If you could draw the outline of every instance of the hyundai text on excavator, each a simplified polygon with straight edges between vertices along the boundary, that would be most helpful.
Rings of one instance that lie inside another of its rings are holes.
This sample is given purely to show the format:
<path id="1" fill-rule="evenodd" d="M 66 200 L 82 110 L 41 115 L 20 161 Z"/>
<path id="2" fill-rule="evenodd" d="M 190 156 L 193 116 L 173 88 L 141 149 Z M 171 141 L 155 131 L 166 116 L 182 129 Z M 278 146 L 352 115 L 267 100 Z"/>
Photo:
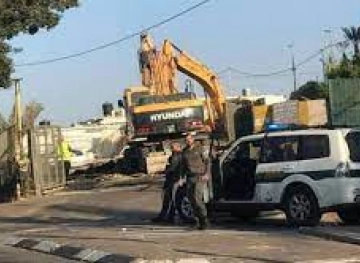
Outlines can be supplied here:
<path id="1" fill-rule="evenodd" d="M 124 103 L 128 116 L 128 124 L 129 148 L 125 154 L 128 163 L 136 170 L 151 173 L 163 170 L 170 148 L 170 142 L 182 140 L 186 133 L 193 132 L 197 140 L 205 141 L 209 136 L 210 132 L 223 130 L 225 125 L 225 104 L 226 100 L 224 92 L 215 73 L 207 67 L 174 45 L 169 40 L 165 40 L 160 50 L 156 50 L 150 36 L 146 34 L 141 36 L 140 65 L 143 86 L 127 88 L 124 93 Z M 175 87 L 177 72 L 180 72 L 191 78 L 200 84 L 206 94 L 205 98 L 198 98 L 189 83 L 184 91 L 180 91 Z"/>

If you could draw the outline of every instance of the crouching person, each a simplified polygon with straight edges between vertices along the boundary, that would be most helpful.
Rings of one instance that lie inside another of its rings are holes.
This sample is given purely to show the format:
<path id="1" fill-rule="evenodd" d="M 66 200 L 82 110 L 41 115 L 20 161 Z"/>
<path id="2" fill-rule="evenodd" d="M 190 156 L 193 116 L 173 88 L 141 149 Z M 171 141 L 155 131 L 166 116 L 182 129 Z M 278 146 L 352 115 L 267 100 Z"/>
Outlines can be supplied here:
<path id="1" fill-rule="evenodd" d="M 173 200 L 173 191 L 176 184 L 180 181 L 182 174 L 182 155 L 181 144 L 174 142 L 171 146 L 172 154 L 169 158 L 168 163 L 165 170 L 165 180 L 163 188 L 163 199 L 162 208 L 160 212 L 156 217 L 152 219 L 153 222 L 158 223 L 174 223 L 175 215 L 175 200 Z"/>

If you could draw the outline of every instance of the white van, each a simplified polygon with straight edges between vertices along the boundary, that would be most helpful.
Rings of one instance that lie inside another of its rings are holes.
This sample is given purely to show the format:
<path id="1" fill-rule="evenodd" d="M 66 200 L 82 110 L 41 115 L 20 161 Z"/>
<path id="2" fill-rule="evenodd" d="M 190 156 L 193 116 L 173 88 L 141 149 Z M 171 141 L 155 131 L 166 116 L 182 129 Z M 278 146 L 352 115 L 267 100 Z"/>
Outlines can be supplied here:
<path id="1" fill-rule="evenodd" d="M 285 211 L 288 222 L 292 225 L 317 225 L 323 212 L 336 211 L 344 223 L 360 223 L 360 131 L 347 129 L 311 129 L 306 130 L 274 132 L 243 137 L 234 143 L 212 163 L 212 206 L 215 210 L 228 211 L 237 216 L 255 216 L 259 211 L 279 209 Z"/>

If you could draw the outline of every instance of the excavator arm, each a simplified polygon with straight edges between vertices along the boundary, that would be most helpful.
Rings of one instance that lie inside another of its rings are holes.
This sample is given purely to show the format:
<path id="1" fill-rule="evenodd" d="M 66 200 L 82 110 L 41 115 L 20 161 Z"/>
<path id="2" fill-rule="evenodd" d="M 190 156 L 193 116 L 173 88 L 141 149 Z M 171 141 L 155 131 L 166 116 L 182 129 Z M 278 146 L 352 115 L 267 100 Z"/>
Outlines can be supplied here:
<path id="1" fill-rule="evenodd" d="M 168 40 L 165 40 L 164 43 L 163 48 L 168 54 L 172 52 L 175 63 L 177 70 L 188 76 L 196 81 L 201 85 L 208 96 L 208 105 L 210 116 L 210 120 L 212 128 L 216 128 L 217 124 L 222 126 L 224 121 L 225 109 L 225 104 L 226 100 L 223 88 L 220 84 L 217 75 L 213 71 L 203 64 L 192 57 L 172 43 Z M 174 49 L 180 54 L 175 55 Z"/>
<path id="2" fill-rule="evenodd" d="M 149 58 L 149 66 L 150 72 L 144 71 L 143 74 L 143 79 L 148 79 L 147 81 L 143 81 L 143 85 L 148 87 L 151 94 L 160 95 L 167 95 L 179 93 L 176 87 L 176 74 L 178 70 L 198 82 L 203 88 L 207 95 L 206 104 L 209 114 L 209 124 L 213 130 L 217 130 L 221 127 L 224 128 L 225 116 L 225 108 L 226 98 L 222 87 L 219 82 L 217 75 L 210 69 L 192 57 L 168 40 L 165 40 L 160 50 L 155 51 L 154 55 Z M 143 47 L 144 54 L 149 54 L 147 49 Z"/>

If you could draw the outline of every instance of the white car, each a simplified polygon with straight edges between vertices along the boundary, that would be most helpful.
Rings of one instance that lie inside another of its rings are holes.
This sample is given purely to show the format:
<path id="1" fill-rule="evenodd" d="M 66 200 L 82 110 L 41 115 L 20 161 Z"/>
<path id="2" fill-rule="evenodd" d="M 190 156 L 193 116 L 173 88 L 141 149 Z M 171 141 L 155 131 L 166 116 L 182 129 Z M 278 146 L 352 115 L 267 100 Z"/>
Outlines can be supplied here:
<path id="1" fill-rule="evenodd" d="M 75 152 L 71 158 L 70 163 L 71 161 L 71 166 L 73 170 L 76 169 L 88 166 L 89 164 L 94 163 L 95 160 L 94 155 L 93 153 L 89 152 L 84 153 L 80 151 L 75 151 Z"/>
<path id="2" fill-rule="evenodd" d="M 228 211 L 237 216 L 243 217 L 254 216 L 261 211 L 279 209 L 285 211 L 289 224 L 298 226 L 319 224 L 323 212 L 336 211 L 344 223 L 360 223 L 360 131 L 347 129 L 311 129 L 305 130 L 274 132 L 243 137 L 237 141 L 213 162 L 212 171 L 212 206 L 215 210 Z M 179 202 L 179 207 L 187 201 Z"/>

